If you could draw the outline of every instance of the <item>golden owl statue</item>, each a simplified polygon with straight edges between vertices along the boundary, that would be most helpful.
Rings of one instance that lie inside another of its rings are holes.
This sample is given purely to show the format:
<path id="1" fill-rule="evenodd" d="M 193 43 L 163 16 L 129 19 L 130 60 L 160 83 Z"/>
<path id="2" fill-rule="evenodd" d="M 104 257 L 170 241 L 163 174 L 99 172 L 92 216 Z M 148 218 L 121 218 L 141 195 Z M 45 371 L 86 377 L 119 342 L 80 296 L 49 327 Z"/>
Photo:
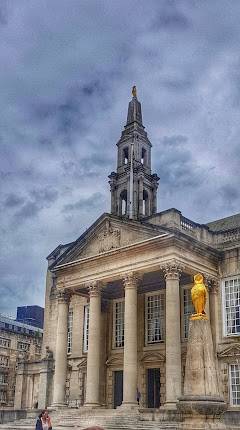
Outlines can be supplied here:
<path id="1" fill-rule="evenodd" d="M 195 310 L 196 314 L 192 315 L 191 319 L 207 319 L 205 309 L 206 302 L 207 296 L 207 290 L 205 285 L 203 281 L 203 276 L 200 274 L 196 274 L 194 277 L 194 285 L 191 290 L 191 296 L 192 300 Z"/>

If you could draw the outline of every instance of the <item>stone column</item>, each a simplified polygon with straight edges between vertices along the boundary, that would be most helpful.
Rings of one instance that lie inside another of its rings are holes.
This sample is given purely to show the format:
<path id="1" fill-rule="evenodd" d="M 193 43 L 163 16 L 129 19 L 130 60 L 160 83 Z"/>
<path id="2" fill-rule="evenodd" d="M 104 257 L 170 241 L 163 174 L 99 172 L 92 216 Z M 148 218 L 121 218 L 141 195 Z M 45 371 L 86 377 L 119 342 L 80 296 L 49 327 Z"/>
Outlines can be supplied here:
<path id="1" fill-rule="evenodd" d="M 90 299 L 89 316 L 89 332 L 88 345 L 87 368 L 86 398 L 85 406 L 99 406 L 100 402 L 99 398 L 100 364 L 100 340 L 101 312 L 101 289 L 99 283 L 93 283 L 88 286 Z"/>
<path id="2" fill-rule="evenodd" d="M 66 385 L 67 369 L 67 333 L 68 315 L 69 295 L 63 291 L 59 291 L 57 296 L 58 300 L 58 317 L 56 337 L 55 364 L 54 384 L 53 395 L 53 407 L 60 407 L 66 405 L 65 398 Z"/>
<path id="3" fill-rule="evenodd" d="M 38 408 L 43 410 L 44 409 L 49 405 L 49 398 L 48 394 L 49 390 L 49 385 L 50 387 L 52 383 L 53 373 L 53 355 L 51 351 L 46 346 L 44 358 L 41 361 L 40 375 L 39 382 L 38 404 Z"/>
<path id="4" fill-rule="evenodd" d="M 182 387 L 181 349 L 180 322 L 180 296 L 179 281 L 181 272 L 181 268 L 175 261 L 162 267 L 166 282 L 166 338 L 165 342 L 166 348 L 166 401 L 164 406 L 171 409 L 171 408 L 175 409 L 177 400 L 181 395 Z"/>
<path id="5" fill-rule="evenodd" d="M 20 409 L 25 406 L 23 401 L 24 381 L 26 377 L 26 363 L 24 362 L 20 362 L 18 365 L 16 373 L 16 385 L 14 401 L 14 409 Z"/>
<path id="6" fill-rule="evenodd" d="M 125 306 L 124 329 L 124 354 L 123 377 L 123 405 L 128 406 L 137 406 L 136 396 L 137 388 L 137 292 L 138 278 L 132 273 L 125 276 L 123 280 L 125 291 Z"/>

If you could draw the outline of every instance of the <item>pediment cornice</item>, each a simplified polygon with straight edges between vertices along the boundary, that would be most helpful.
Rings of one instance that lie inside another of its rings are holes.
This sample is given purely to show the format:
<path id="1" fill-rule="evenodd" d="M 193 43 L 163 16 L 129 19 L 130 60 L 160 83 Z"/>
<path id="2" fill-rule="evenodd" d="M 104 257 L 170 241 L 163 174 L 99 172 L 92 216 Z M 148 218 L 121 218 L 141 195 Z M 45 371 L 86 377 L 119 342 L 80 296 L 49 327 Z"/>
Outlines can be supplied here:
<path id="1" fill-rule="evenodd" d="M 227 359 L 240 358 L 240 343 L 235 343 L 228 346 L 221 351 L 218 352 L 217 355 L 219 359 Z"/>
<path id="2" fill-rule="evenodd" d="M 144 352 L 141 357 L 140 360 L 143 364 L 147 364 L 155 362 L 165 362 L 165 355 L 156 351 L 151 351 L 147 352 Z"/>
<path id="3" fill-rule="evenodd" d="M 123 365 L 123 354 L 119 354 L 115 356 L 110 356 L 108 360 L 106 362 L 107 367 L 111 368 L 112 367 L 122 367 Z"/>

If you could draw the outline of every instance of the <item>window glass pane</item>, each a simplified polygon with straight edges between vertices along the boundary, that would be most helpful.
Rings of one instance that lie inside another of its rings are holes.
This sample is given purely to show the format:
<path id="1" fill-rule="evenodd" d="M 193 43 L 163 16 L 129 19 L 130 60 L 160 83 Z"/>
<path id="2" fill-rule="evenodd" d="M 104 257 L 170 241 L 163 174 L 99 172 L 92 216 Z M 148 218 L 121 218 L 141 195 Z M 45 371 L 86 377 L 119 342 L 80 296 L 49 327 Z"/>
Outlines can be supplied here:
<path id="1" fill-rule="evenodd" d="M 225 308 L 225 318 L 226 334 L 229 335 L 236 335 L 234 334 L 240 335 L 240 278 L 235 278 L 224 281 L 224 286 Z"/>
<path id="2" fill-rule="evenodd" d="M 233 364 L 231 365 L 230 366 L 230 379 L 231 399 L 231 404 L 234 405 L 240 405 L 240 365 L 238 364 Z"/>
<path id="3" fill-rule="evenodd" d="M 84 321 L 83 338 L 83 352 L 87 352 L 88 351 L 88 347 L 89 329 L 89 305 L 85 305 L 84 308 Z"/>
<path id="4" fill-rule="evenodd" d="M 189 324 L 189 318 L 194 312 L 194 308 L 191 297 L 191 288 L 183 288 L 183 336 L 186 340 L 188 338 Z"/>
<path id="5" fill-rule="evenodd" d="M 67 352 L 70 353 L 71 353 L 72 349 L 72 333 L 73 317 L 73 310 L 71 309 L 69 309 L 68 318 L 68 328 L 67 345 Z"/>
<path id="6" fill-rule="evenodd" d="M 119 347 L 123 347 L 124 345 L 124 309 L 125 305 L 123 300 L 115 302 L 114 303 L 114 326 L 113 330 L 114 334 L 114 347 L 118 348 Z"/>
<path id="7" fill-rule="evenodd" d="M 149 344 L 160 342 L 164 340 L 165 324 L 165 298 L 164 291 L 160 293 L 151 295 L 147 295 L 145 301 L 146 332 L 146 343 Z"/>

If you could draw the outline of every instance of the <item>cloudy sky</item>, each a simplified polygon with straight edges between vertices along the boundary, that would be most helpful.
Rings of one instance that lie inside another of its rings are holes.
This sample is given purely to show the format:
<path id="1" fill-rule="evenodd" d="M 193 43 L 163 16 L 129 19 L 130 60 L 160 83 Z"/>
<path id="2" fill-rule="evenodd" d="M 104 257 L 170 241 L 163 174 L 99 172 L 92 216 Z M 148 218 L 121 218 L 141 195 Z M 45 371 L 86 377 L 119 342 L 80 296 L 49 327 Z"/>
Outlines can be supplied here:
<path id="1" fill-rule="evenodd" d="M 16 305 L 44 303 L 46 257 L 58 244 L 73 241 L 104 211 L 109 211 L 110 203 L 107 175 L 116 168 L 116 142 L 125 123 L 132 84 L 138 86 L 138 97 L 142 104 L 144 125 L 153 144 L 153 169 L 161 177 L 158 201 L 158 210 L 176 207 L 187 217 L 199 222 L 205 222 L 240 212 L 239 168 L 240 164 L 240 0 L 81 0 L 14 0 L 0 0 L 0 162 L 1 192 L 0 196 L 1 216 L 1 252 L 0 311 L 14 316 Z"/>

